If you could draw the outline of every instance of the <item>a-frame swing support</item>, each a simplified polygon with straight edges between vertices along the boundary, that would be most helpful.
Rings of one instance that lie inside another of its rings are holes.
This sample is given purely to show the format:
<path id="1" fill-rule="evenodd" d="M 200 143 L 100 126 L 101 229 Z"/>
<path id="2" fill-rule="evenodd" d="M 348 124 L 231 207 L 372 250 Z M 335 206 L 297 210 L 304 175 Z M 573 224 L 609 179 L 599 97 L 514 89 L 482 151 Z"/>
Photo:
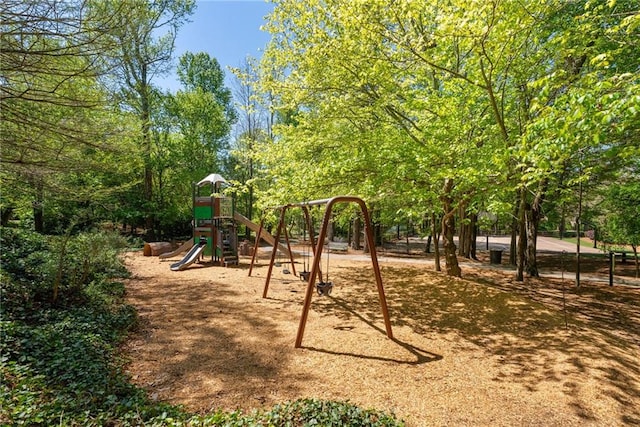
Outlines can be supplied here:
<path id="1" fill-rule="evenodd" d="M 286 210 L 291 207 L 301 207 L 306 214 L 310 206 L 326 205 L 325 211 L 318 239 L 316 244 L 302 311 L 295 343 L 296 348 L 301 348 L 305 328 L 317 278 L 320 273 L 320 263 L 325 240 L 334 205 L 338 203 L 354 203 L 358 204 L 362 212 L 368 246 L 370 253 L 382 313 L 388 338 L 393 339 L 393 335 L 389 315 L 384 289 L 376 252 L 370 216 L 365 203 L 361 198 L 353 196 L 337 196 L 332 198 L 312 201 L 281 206 L 280 219 L 278 226 L 276 242 L 279 236 L 281 227 L 283 226 Z M 275 246 L 271 258 L 271 264 L 267 276 L 263 293 L 263 298 L 267 297 L 270 278 L 277 248 Z M 313 230 L 310 231 L 313 236 Z"/>

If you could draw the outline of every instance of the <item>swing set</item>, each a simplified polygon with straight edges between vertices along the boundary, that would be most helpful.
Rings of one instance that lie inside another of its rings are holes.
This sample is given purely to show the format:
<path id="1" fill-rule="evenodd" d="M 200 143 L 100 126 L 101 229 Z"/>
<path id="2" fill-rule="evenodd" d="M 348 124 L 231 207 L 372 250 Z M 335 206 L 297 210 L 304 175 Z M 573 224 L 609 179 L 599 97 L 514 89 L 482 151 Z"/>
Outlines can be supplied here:
<path id="1" fill-rule="evenodd" d="M 372 265 L 377 287 L 378 295 L 385 326 L 387 337 L 393 340 L 393 335 L 379 266 L 375 246 L 369 213 L 365 203 L 362 199 L 354 196 L 337 196 L 332 198 L 284 205 L 274 208 L 280 211 L 279 220 L 274 238 L 276 243 L 280 243 L 280 237 L 284 235 L 293 274 L 296 275 L 295 267 L 288 234 L 285 222 L 285 216 L 288 209 L 293 208 L 301 208 L 304 215 L 306 228 L 309 232 L 313 258 L 311 265 L 311 271 L 306 271 L 306 261 L 304 271 L 300 273 L 301 280 L 307 281 L 307 288 L 295 344 L 295 348 L 301 348 L 302 341 L 314 290 L 321 296 L 330 294 L 334 284 L 328 280 L 328 253 L 327 257 L 327 271 L 323 281 L 321 269 L 321 259 L 328 228 L 332 215 L 332 208 L 339 203 L 355 203 L 360 207 L 363 218 L 368 247 L 370 251 Z M 309 207 L 326 205 L 322 223 L 317 241 L 314 243 L 314 234 Z M 273 248 L 262 297 L 267 298 L 270 280 L 275 265 L 279 245 L 275 244 Z M 252 271 L 264 222 L 264 218 L 260 224 L 256 239 L 249 272 L 250 277 Z"/>

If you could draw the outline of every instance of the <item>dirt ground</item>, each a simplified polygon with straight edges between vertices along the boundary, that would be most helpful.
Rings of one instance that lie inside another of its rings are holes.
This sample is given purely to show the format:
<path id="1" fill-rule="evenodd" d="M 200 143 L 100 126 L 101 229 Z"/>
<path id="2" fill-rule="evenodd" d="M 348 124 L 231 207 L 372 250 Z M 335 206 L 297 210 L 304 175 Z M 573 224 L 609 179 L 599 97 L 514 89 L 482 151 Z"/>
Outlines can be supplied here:
<path id="1" fill-rule="evenodd" d="M 267 408 L 274 404 L 305 397 L 349 401 L 360 406 L 393 412 L 410 426 L 525 426 L 640 425 L 640 287 L 614 286 L 583 280 L 581 288 L 574 287 L 572 277 L 532 279 L 518 285 L 508 269 L 487 269 L 487 262 L 464 264 L 463 279 L 450 278 L 434 271 L 432 262 L 383 259 L 380 264 L 395 339 L 387 339 L 370 262 L 354 260 L 352 256 L 330 255 L 329 275 L 335 287 L 330 297 L 314 295 L 301 349 L 293 348 L 304 299 L 305 283 L 292 275 L 283 274 L 282 267 L 275 269 L 266 300 L 262 298 L 268 263 L 263 256 L 248 278 L 249 258 L 243 258 L 239 267 L 229 268 L 195 265 L 182 272 L 170 272 L 169 263 L 140 253 L 127 254 L 127 263 L 134 276 L 127 283 L 127 300 L 139 310 L 140 326 L 123 347 L 132 381 L 148 390 L 152 398 L 186 406 L 195 411 Z"/>

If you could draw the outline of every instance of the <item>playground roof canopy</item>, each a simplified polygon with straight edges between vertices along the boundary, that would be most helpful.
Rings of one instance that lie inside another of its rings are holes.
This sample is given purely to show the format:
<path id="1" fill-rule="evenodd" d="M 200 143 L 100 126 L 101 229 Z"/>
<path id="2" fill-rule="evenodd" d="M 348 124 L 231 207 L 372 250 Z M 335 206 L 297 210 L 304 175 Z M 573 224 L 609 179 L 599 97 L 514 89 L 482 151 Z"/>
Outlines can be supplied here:
<path id="1" fill-rule="evenodd" d="M 219 182 L 226 184 L 228 184 L 228 182 L 220 175 L 216 173 L 212 173 L 214 174 L 210 174 L 197 183 L 198 186 L 200 186 L 208 184 L 214 185 Z"/>

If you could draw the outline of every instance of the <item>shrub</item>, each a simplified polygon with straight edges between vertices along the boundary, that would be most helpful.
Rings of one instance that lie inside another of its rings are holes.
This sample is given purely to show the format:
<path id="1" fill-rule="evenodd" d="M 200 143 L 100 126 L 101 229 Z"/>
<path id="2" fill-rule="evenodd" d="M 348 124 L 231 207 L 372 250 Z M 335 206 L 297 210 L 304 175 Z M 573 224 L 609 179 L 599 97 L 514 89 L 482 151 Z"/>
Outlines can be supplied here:
<path id="1" fill-rule="evenodd" d="M 53 305 L 62 306 L 71 306 L 86 303 L 87 299 L 96 296 L 93 287 L 109 287 L 110 279 L 128 277 L 128 273 L 119 255 L 127 246 L 127 241 L 114 232 L 82 233 L 76 236 L 46 236 L 23 230 L 8 228 L 2 228 L 0 243 L 3 249 L 1 256 L 2 268 L 0 273 L 3 302 L 0 311 L 1 317 L 22 318 Z"/>
<path id="2" fill-rule="evenodd" d="M 12 318 L 22 318 L 33 312 L 37 312 L 45 301 L 49 300 L 51 296 L 51 286 L 55 269 L 55 265 L 48 242 L 39 234 L 18 229 L 2 228 L 0 232 L 0 267 L 0 294 L 2 298 L 2 304 L 0 304 L 0 315 L 1 319 Z"/>
<path id="3" fill-rule="evenodd" d="M 301 399 L 294 401 L 276 405 L 269 411 L 255 412 L 250 415 L 245 415 L 238 411 L 229 413 L 219 412 L 202 416 L 196 416 L 188 420 L 188 424 L 173 424 L 177 425 L 187 425 L 191 427 L 204 426 L 222 426 L 229 427 L 252 426 L 294 427 L 311 426 L 320 426 L 324 427 L 339 426 L 385 427 L 402 427 L 405 423 L 392 416 L 379 411 L 362 409 L 348 402 L 338 401 L 329 401 L 314 399 Z"/>
<path id="4" fill-rule="evenodd" d="M 65 252 L 61 252 L 62 237 L 50 238 L 19 229 L 2 229 L 2 266 L 0 270 L 2 296 L 0 330 L 0 424 L 53 425 L 97 425 L 110 424 L 115 412 L 137 411 L 148 403 L 144 393 L 129 383 L 115 355 L 114 347 L 123 335 L 136 322 L 135 309 L 122 303 L 124 284 L 110 280 L 115 276 L 124 277 L 127 273 L 118 255 L 125 242 L 116 236 L 99 233 L 67 237 Z M 52 304 L 52 283 L 58 279 L 62 284 L 59 304 Z M 158 415 L 157 405 L 151 405 L 150 409 L 141 411 L 151 417 Z"/>
<path id="5" fill-rule="evenodd" d="M 391 416 L 378 411 L 362 409 L 348 402 L 332 401 L 326 401 L 314 399 L 303 399 L 276 406 L 261 419 L 266 425 L 285 426 L 343 426 L 384 427 L 401 426 L 405 424 Z"/>

